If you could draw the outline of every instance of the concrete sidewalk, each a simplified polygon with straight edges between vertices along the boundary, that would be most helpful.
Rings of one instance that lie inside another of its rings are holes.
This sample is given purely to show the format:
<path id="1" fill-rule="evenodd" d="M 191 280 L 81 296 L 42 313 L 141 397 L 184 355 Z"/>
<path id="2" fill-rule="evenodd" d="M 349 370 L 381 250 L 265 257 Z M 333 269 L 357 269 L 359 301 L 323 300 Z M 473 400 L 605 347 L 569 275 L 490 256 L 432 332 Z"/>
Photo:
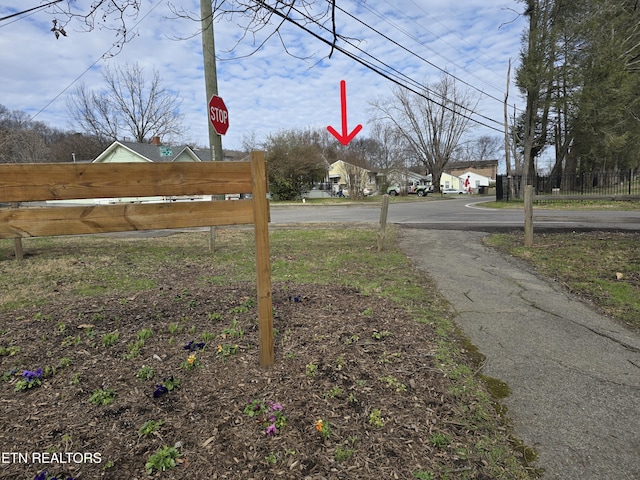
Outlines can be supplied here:
<path id="1" fill-rule="evenodd" d="M 506 381 L 512 393 L 503 402 L 508 408 L 508 415 L 514 424 L 516 436 L 539 453 L 538 467 L 545 470 L 544 479 L 581 480 L 640 480 L 640 336 L 598 313 L 572 296 L 551 280 L 540 277 L 527 265 L 500 254 L 482 244 L 484 233 L 403 228 L 400 246 L 416 265 L 434 280 L 456 313 L 455 322 L 487 358 L 482 373 Z"/>

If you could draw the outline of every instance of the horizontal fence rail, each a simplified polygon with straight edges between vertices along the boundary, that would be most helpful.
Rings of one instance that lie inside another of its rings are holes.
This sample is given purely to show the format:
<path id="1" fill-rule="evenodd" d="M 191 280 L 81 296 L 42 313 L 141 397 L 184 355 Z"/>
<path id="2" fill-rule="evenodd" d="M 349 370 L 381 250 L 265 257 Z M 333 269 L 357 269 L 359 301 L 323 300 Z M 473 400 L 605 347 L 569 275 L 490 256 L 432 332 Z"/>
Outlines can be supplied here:
<path id="1" fill-rule="evenodd" d="M 23 202 L 98 198 L 172 196 L 248 193 L 252 191 L 250 162 L 188 162 L 166 163 L 141 163 L 42 164 L 0 164 L 0 202 Z"/>

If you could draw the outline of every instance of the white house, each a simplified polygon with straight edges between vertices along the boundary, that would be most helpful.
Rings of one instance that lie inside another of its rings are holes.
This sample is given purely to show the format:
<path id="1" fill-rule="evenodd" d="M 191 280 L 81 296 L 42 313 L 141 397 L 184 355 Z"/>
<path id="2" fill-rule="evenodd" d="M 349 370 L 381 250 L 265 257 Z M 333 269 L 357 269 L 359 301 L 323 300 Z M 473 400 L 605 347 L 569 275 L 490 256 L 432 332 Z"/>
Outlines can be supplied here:
<path id="1" fill-rule="evenodd" d="M 490 185 L 491 179 L 487 177 L 478 174 L 472 171 L 467 171 L 457 177 L 461 180 L 462 189 L 472 192 L 478 192 L 480 189 L 480 187 L 487 187 Z"/>
<path id="2" fill-rule="evenodd" d="M 187 145 L 171 146 L 161 144 L 158 138 L 154 136 L 154 140 L 151 144 L 119 141 L 115 141 L 92 162 L 95 163 L 136 162 L 183 162 L 187 161 L 196 162 L 203 161 L 196 152 Z"/>
<path id="3" fill-rule="evenodd" d="M 410 170 L 406 169 L 391 169 L 385 173 L 387 181 L 390 185 L 397 185 L 407 189 L 407 193 L 412 193 L 415 188 L 419 185 L 424 185 L 431 186 L 432 182 L 432 175 L 421 175 Z"/>

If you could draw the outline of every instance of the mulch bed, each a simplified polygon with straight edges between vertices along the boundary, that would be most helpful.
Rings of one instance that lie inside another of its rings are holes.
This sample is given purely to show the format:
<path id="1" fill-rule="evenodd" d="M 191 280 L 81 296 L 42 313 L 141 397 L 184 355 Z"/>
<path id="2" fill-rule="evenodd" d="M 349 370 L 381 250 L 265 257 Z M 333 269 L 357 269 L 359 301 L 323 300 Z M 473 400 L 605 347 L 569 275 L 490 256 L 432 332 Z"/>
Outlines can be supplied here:
<path id="1" fill-rule="evenodd" d="M 484 435 L 471 424 L 460 423 L 459 399 L 451 396 L 453 381 L 442 373 L 434 357 L 436 336 L 429 325 L 419 324 L 391 300 L 364 295 L 351 287 L 276 283 L 273 289 L 276 365 L 267 369 L 259 367 L 257 312 L 254 285 L 194 285 L 189 276 L 173 271 L 169 281 L 159 288 L 124 297 L 61 298 L 41 307 L 1 313 L 0 327 L 0 370 L 4 375 L 0 387 L 0 451 L 0 478 L 32 479 L 45 470 L 61 478 L 134 480 L 156 477 L 166 479 L 359 479 L 416 478 L 414 472 L 434 472 L 434 478 L 464 472 L 465 478 L 487 478 L 486 465 L 471 449 Z M 144 466 L 161 447 L 174 447 L 178 454 L 174 468 L 147 473 Z M 24 370 L 43 369 L 41 384 L 16 392 Z M 105 406 L 89 401 L 98 390 L 116 392 L 115 400 Z M 273 433 L 271 417 L 281 405 L 286 424 Z M 144 436 L 138 432 L 147 420 L 162 422 L 156 431 Z M 166 392 L 158 385 L 172 377 L 180 386 Z M 156 375 L 148 379 L 138 378 L 144 365 L 153 369 Z M 117 342 L 108 347 L 108 335 L 118 331 Z M 251 402 L 267 411 L 246 409 Z M 473 418 L 474 403 L 464 406 Z M 144 329 L 153 331 L 146 339 Z"/>

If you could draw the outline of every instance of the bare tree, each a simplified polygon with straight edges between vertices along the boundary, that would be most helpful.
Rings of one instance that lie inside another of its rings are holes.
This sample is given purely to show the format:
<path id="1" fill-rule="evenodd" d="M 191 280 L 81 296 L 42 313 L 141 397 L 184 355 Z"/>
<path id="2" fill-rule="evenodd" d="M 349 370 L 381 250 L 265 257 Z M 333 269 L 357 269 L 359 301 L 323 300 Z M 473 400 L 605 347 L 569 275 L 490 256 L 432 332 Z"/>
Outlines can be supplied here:
<path id="1" fill-rule="evenodd" d="M 181 121 L 183 116 L 178 112 L 181 102 L 177 94 L 164 88 L 158 72 L 155 70 L 151 82 L 147 83 L 142 69 L 136 64 L 118 67 L 114 70 L 106 69 L 103 75 L 107 87 L 101 91 L 91 91 L 84 85 L 79 86 L 68 99 L 68 109 L 74 121 L 86 132 L 99 138 L 111 141 L 120 139 L 124 136 L 129 136 L 142 144 L 155 135 L 169 141 L 182 135 Z"/>
<path id="2" fill-rule="evenodd" d="M 385 172 L 395 167 L 404 166 L 407 155 L 406 150 L 406 143 L 401 135 L 399 135 L 393 124 L 377 121 L 372 124 L 370 136 L 376 140 L 377 148 L 374 157 L 370 162 L 371 166 L 379 169 Z"/>
<path id="3" fill-rule="evenodd" d="M 320 1 L 316 0 L 200 0 L 200 2 L 211 2 L 214 17 L 227 16 L 233 19 L 245 32 L 245 37 L 256 39 L 264 29 L 268 29 L 266 34 L 256 47 L 256 51 L 273 36 L 278 36 L 284 46 L 284 41 L 279 32 L 284 24 L 291 23 L 304 28 L 314 24 L 324 27 L 327 22 L 331 24 L 329 28 L 333 36 L 330 56 L 340 37 L 337 32 L 335 18 L 336 0 Z M 70 25 L 77 25 L 81 31 L 90 32 L 97 28 L 115 31 L 116 41 L 114 46 L 119 50 L 137 34 L 132 24 L 137 20 L 142 4 L 142 0 L 93 0 L 87 7 L 78 7 L 76 0 L 61 0 L 48 4 L 48 11 L 53 15 L 51 32 L 58 38 L 67 37 L 73 30 Z M 172 10 L 180 17 L 201 21 L 198 14 L 188 11 L 181 5 L 171 5 Z"/>
<path id="4" fill-rule="evenodd" d="M 26 163 L 45 162 L 50 161 L 49 150 L 46 144 L 46 135 L 51 131 L 42 122 L 32 122 L 30 116 L 24 112 L 20 111 L 10 111 L 0 104 L 0 163 Z"/>
<path id="5" fill-rule="evenodd" d="M 496 160 L 500 151 L 504 147 L 502 138 L 497 136 L 484 135 L 468 142 L 461 148 L 458 160 L 465 161 L 475 161 Z"/>
<path id="6" fill-rule="evenodd" d="M 120 51 L 127 41 L 135 37 L 135 32 L 129 29 L 127 24 L 136 20 L 140 10 L 142 0 L 93 0 L 88 7 L 78 7 L 76 0 L 64 0 L 60 2 L 52 2 L 49 10 L 53 16 L 51 31 L 57 39 L 68 36 L 70 31 L 69 27 L 72 22 L 80 27 L 81 31 L 90 32 L 97 28 L 115 31 L 116 39 L 115 47 Z"/>
<path id="7" fill-rule="evenodd" d="M 281 28 L 287 24 L 294 25 L 314 36 L 319 34 L 312 27 L 320 27 L 319 31 L 323 33 L 328 30 L 333 38 L 328 42 L 331 46 L 330 57 L 338 41 L 342 37 L 337 33 L 335 18 L 336 0 L 199 0 L 203 2 L 212 2 L 213 20 L 222 17 L 230 18 L 244 33 L 237 44 L 242 43 L 248 40 L 253 42 L 254 50 L 247 55 L 253 54 L 274 37 L 279 39 L 287 53 L 294 55 L 280 33 Z M 181 18 L 186 18 L 198 23 L 203 21 L 198 14 L 189 10 L 176 2 L 176 4 L 169 3 L 175 15 Z"/>
<path id="8" fill-rule="evenodd" d="M 423 96 L 399 88 L 394 90 L 392 99 L 378 101 L 373 104 L 380 114 L 383 120 L 391 122 L 407 143 L 412 154 L 424 164 L 428 172 L 432 174 L 435 188 L 439 188 L 442 172 L 452 157 L 463 135 L 468 131 L 470 124 L 470 113 L 476 108 L 478 101 L 468 93 L 460 91 L 452 78 L 444 75 L 441 80 L 424 91 Z"/>
<path id="9" fill-rule="evenodd" d="M 41 135 L 34 131 L 29 129 L 13 129 L 0 136 L 2 143 L 0 150 L 0 163 L 39 163 L 49 161 L 49 151 Z"/>

